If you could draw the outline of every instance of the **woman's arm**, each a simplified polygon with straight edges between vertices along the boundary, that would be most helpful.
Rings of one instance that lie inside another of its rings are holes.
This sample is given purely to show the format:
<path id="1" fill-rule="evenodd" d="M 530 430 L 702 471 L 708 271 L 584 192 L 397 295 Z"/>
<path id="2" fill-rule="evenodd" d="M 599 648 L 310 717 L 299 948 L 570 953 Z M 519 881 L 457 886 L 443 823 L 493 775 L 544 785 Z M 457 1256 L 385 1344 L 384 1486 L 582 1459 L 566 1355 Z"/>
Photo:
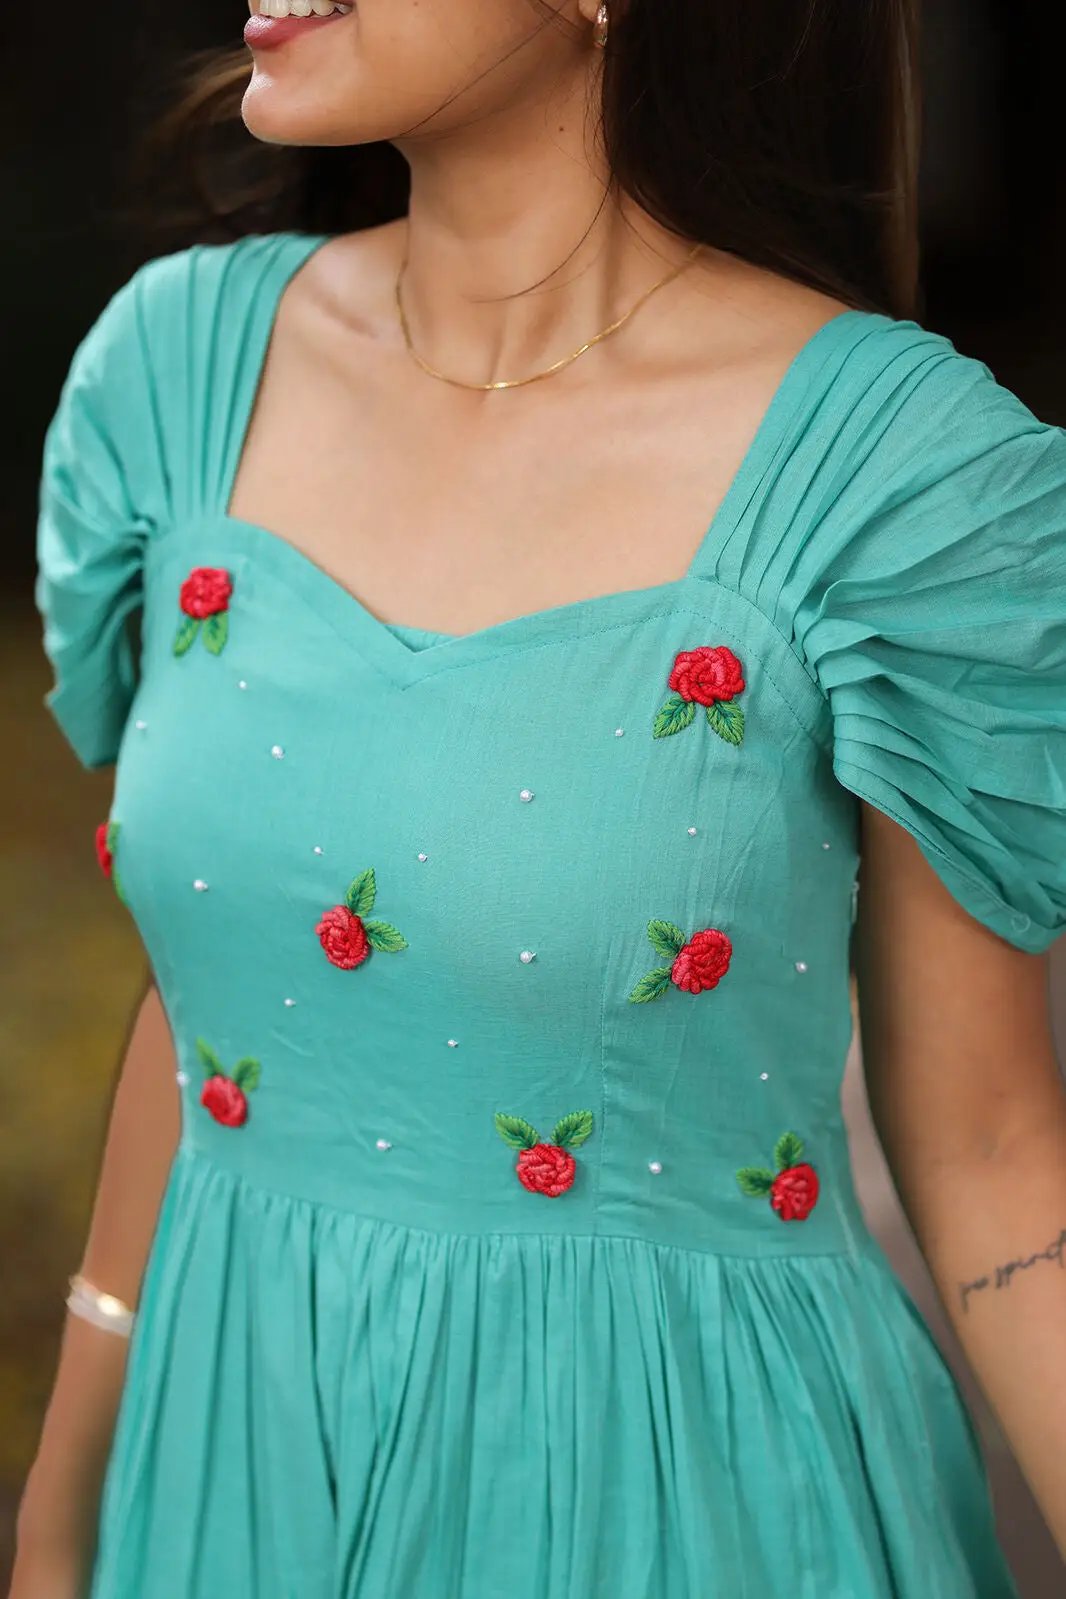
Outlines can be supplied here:
<path id="1" fill-rule="evenodd" d="M 55 1380 L 38 1447 L 18 1511 L 16 1564 L 9 1599 L 82 1599 L 91 1571 L 100 1493 L 125 1371 L 128 1341 L 67 1312 Z M 180 1130 L 180 1107 L 175 1082 L 175 1058 L 168 1024 L 156 988 L 151 985 L 137 1011 L 115 1093 L 90 1227 L 80 1270 L 96 1286 L 135 1306 L 160 1204 Z"/>
<path id="2" fill-rule="evenodd" d="M 1055 1054 L 1048 1007 L 1048 957 L 1020 952 L 967 914 L 947 891 L 908 832 L 864 801 L 861 906 L 855 948 L 863 1058 L 872 1114 L 906 1214 L 970 1363 L 999 1420 L 1061 1550 L 1066 1557 L 1066 1148 L 1066 1089 Z"/>

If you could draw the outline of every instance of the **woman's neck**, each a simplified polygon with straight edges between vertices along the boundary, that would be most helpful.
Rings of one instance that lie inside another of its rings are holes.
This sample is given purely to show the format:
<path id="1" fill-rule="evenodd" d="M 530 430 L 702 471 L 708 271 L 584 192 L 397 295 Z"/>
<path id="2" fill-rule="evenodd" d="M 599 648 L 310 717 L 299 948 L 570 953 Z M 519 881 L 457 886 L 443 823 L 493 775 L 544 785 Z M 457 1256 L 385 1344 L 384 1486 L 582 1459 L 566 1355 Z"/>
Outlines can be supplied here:
<path id="1" fill-rule="evenodd" d="M 617 317 L 687 252 L 688 244 L 669 233 L 633 203 L 607 190 L 607 168 L 587 146 L 593 141 L 580 96 L 565 105 L 539 106 L 437 139 L 400 145 L 411 169 L 411 199 L 405 239 L 404 306 L 418 351 L 442 370 L 480 383 L 521 376 L 568 353 Z"/>

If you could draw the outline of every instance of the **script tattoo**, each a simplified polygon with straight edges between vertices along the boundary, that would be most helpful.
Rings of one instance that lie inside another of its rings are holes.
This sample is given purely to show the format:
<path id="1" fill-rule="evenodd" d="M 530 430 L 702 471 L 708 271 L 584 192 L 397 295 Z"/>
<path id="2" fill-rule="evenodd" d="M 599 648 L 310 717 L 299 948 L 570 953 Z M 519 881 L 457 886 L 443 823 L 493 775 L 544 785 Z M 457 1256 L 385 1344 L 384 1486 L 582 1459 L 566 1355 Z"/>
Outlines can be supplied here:
<path id="1" fill-rule="evenodd" d="M 971 1292 L 991 1287 L 998 1289 L 1009 1287 L 1016 1272 L 1027 1270 L 1041 1260 L 1055 1261 L 1062 1269 L 1066 1250 L 1066 1227 L 1047 1247 L 1027 1257 L 1015 1259 L 996 1267 L 992 1276 L 987 1275 L 970 1282 L 960 1284 L 960 1292 L 964 1311 L 968 1311 L 968 1297 Z"/>

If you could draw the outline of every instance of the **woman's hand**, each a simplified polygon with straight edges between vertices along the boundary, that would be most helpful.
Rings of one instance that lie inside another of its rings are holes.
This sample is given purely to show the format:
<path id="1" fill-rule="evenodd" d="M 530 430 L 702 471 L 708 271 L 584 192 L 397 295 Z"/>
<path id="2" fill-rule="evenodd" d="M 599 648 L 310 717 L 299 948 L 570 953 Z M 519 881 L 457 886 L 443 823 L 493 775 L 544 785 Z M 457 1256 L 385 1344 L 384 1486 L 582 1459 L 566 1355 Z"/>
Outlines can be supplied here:
<path id="1" fill-rule="evenodd" d="M 73 1503 L 69 1494 L 49 1490 L 46 1474 L 35 1464 L 27 1479 L 17 1519 L 14 1569 L 7 1599 L 86 1599 L 90 1585 L 95 1547 L 96 1496 L 92 1493 Z"/>

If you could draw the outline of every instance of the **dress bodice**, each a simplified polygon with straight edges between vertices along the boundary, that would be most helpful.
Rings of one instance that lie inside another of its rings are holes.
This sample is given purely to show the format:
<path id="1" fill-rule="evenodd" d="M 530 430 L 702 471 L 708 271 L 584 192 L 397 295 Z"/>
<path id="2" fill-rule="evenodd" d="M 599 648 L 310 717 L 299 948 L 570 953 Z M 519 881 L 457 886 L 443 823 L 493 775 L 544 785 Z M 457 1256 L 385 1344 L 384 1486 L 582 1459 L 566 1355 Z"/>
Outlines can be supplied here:
<path id="1" fill-rule="evenodd" d="M 625 1234 L 699 1250 L 822 1252 L 863 1246 L 838 1098 L 851 1023 L 847 957 L 857 889 L 860 797 L 909 827 L 934 867 L 971 911 L 1021 947 L 1044 948 L 1066 920 L 1066 650 L 1063 595 L 1066 435 L 1038 421 L 978 363 L 914 323 L 849 309 L 827 322 L 796 356 L 682 580 L 585 599 L 459 636 L 384 624 L 292 543 L 225 510 L 279 296 L 315 239 L 277 235 L 157 259 L 118 294 L 80 353 L 49 439 L 41 591 L 61 680 L 52 705 L 86 759 L 119 758 L 111 818 L 114 864 L 160 983 L 184 1071 L 184 1139 L 264 1181 L 283 1170 L 286 1190 L 427 1229 Z M 139 599 L 144 614 L 137 672 L 117 621 Z M 231 1081 L 205 1106 L 204 1076 Z"/>

